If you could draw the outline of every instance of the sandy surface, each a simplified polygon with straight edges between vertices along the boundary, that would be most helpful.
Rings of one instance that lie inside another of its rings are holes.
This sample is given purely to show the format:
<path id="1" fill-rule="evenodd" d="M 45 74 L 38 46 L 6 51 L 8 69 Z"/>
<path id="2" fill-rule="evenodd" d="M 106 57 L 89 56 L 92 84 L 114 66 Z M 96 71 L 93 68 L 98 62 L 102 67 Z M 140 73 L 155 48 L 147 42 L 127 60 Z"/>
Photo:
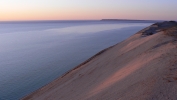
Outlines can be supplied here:
<path id="1" fill-rule="evenodd" d="M 104 51 L 94 57 L 85 63 L 74 69 L 62 77 L 59 78 L 47 85 L 22 99 L 27 100 L 29 99 L 34 100 L 177 100 L 177 42 L 175 37 L 166 35 L 164 30 L 153 35 L 142 37 L 141 30 L 140 32 L 132 36 L 126 40 Z"/>

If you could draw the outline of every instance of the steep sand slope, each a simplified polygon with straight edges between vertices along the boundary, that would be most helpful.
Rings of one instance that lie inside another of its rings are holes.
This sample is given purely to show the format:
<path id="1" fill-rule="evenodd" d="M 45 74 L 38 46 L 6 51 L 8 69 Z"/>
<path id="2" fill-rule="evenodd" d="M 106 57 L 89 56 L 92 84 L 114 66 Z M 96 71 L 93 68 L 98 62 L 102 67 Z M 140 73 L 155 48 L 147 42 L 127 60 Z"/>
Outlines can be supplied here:
<path id="1" fill-rule="evenodd" d="M 85 63 L 74 69 L 62 77 L 59 78 L 28 96 L 22 99 L 47 100 L 177 100 L 177 39 L 173 36 L 169 36 L 171 29 L 167 29 L 169 30 L 161 31 L 155 34 L 142 37 L 142 31 L 132 36 L 126 40 L 106 50 Z"/>

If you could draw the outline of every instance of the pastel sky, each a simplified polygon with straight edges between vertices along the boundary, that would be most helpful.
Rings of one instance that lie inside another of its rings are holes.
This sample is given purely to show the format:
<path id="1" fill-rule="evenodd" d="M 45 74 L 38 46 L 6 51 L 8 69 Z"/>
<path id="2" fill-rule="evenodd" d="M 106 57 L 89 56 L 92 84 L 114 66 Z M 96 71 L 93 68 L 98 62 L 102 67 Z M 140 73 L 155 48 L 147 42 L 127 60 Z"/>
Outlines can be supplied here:
<path id="1" fill-rule="evenodd" d="M 110 18 L 115 19 L 134 19 L 165 20 L 177 20 L 177 0 L 0 0 L 0 19 L 1 21 L 8 20 L 89 20 L 106 19 Z"/>

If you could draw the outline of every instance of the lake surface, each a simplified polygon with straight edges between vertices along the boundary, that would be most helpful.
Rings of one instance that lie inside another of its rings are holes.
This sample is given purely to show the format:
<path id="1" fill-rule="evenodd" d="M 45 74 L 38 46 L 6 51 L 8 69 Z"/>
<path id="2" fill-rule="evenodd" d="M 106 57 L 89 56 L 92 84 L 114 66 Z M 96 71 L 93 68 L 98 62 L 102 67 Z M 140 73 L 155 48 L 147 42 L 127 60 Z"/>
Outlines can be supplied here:
<path id="1" fill-rule="evenodd" d="M 55 79 L 73 68 L 89 58 L 98 52 L 108 47 L 116 44 L 120 42 L 144 28 L 152 24 L 151 22 L 146 22 L 112 21 L 33 21 L 31 22 L 0 22 L 0 100 L 17 100 L 47 84 Z"/>

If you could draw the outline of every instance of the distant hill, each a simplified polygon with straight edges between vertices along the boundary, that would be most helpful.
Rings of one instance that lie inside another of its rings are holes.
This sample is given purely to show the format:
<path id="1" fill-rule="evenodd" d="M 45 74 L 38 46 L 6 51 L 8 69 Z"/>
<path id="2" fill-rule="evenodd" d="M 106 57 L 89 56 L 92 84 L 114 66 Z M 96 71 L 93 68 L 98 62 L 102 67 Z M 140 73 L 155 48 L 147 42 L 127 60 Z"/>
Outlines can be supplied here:
<path id="1" fill-rule="evenodd" d="M 158 22 L 162 22 L 164 20 L 140 20 L 126 19 L 101 19 L 101 21 L 123 21 L 136 22 L 152 22 L 153 23 Z"/>

